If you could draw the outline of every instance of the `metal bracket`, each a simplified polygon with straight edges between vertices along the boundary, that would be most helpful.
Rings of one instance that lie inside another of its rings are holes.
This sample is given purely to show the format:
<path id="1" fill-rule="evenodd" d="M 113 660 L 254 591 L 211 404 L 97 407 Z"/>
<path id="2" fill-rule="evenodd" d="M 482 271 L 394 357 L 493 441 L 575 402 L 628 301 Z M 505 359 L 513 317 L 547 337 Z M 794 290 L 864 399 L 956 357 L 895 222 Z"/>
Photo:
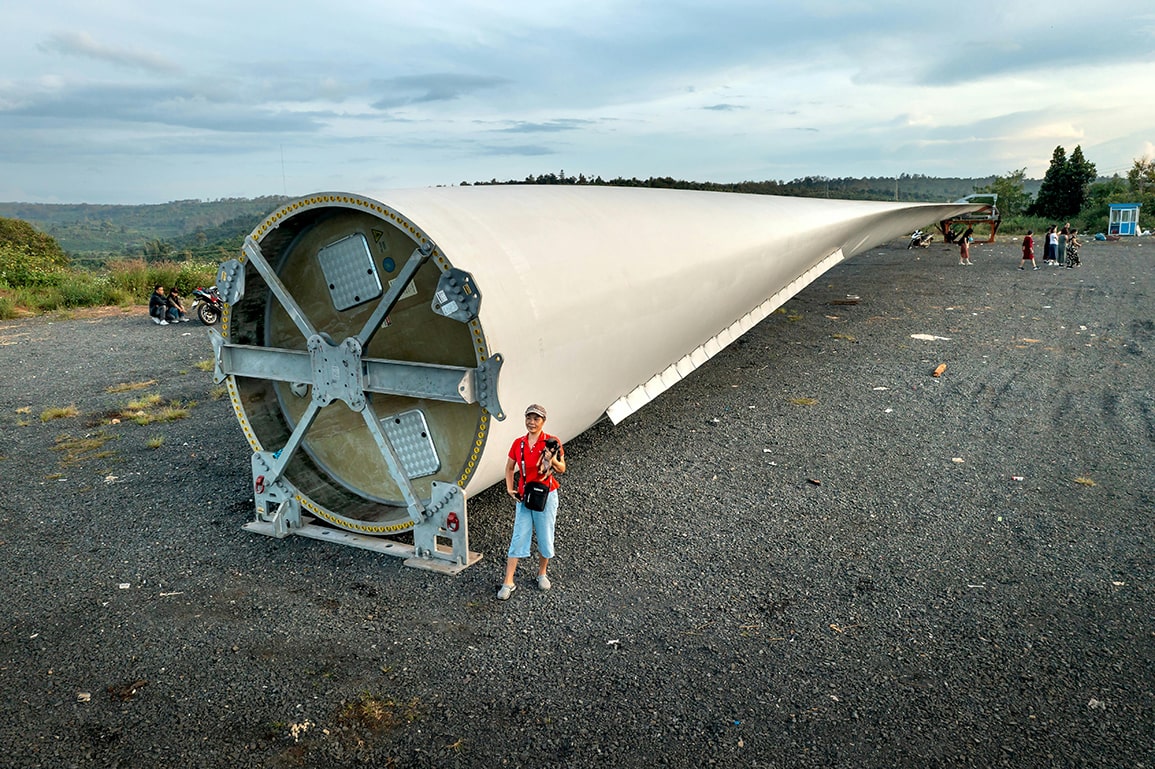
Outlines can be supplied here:
<path id="1" fill-rule="evenodd" d="M 283 538 L 301 527 L 301 508 L 293 490 L 281 477 L 281 463 L 277 454 L 266 452 L 255 452 L 252 456 L 253 486 L 257 520 L 272 525 L 272 536 Z"/>
<path id="2" fill-rule="evenodd" d="M 463 491 L 454 484 L 434 482 L 432 486 L 432 495 L 423 519 L 413 527 L 414 556 L 405 560 L 405 565 L 417 568 L 455 574 L 480 560 L 482 556 L 469 550 L 468 528 L 466 510 L 466 501 Z"/>
<path id="3" fill-rule="evenodd" d="M 503 421 L 505 417 L 498 398 L 498 380 L 504 360 L 503 356 L 499 353 L 491 356 L 486 360 L 480 363 L 475 374 L 475 395 L 478 402 L 499 421 Z"/>
<path id="4" fill-rule="evenodd" d="M 300 515 L 301 509 L 299 502 L 293 497 L 280 503 L 270 518 L 265 519 L 272 527 L 274 538 L 282 539 L 301 528 L 302 524 Z"/>
<path id="5" fill-rule="evenodd" d="M 471 274 L 460 269 L 452 268 L 441 274 L 432 303 L 432 310 L 436 313 L 467 324 L 478 316 L 481 297 Z"/>
<path id="6" fill-rule="evenodd" d="M 312 369 L 312 399 L 323 407 L 337 399 L 345 401 L 353 411 L 360 411 L 365 407 L 364 380 L 361 362 L 361 344 L 356 338 L 348 337 L 339 346 L 321 335 L 315 335 L 308 340 L 307 346 L 311 357 Z"/>
<path id="7" fill-rule="evenodd" d="M 244 266 L 238 259 L 231 259 L 221 264 L 218 270 L 216 281 L 218 292 L 225 303 L 231 305 L 236 303 L 243 297 L 245 284 L 244 277 Z"/>

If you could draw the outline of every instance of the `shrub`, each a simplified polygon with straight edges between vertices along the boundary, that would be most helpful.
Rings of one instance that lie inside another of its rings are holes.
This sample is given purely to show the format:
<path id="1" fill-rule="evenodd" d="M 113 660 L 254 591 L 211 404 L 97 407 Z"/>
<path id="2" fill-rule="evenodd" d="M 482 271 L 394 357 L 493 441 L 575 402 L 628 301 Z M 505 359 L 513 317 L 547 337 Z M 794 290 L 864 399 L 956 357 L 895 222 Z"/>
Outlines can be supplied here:
<path id="1" fill-rule="evenodd" d="M 59 309 L 64 305 L 59 290 L 53 286 L 33 287 L 27 286 L 18 288 L 14 292 L 14 299 L 17 304 L 35 313 L 54 311 Z"/>
<path id="2" fill-rule="evenodd" d="M 155 285 L 161 285 L 168 289 L 175 286 L 187 297 L 195 287 L 212 285 L 215 280 L 217 264 L 191 261 L 177 262 L 168 261 L 148 263 L 141 259 L 121 259 L 108 264 L 110 284 L 117 289 L 116 303 L 146 302 Z M 125 296 L 132 298 L 127 302 L 123 300 Z"/>
<path id="3" fill-rule="evenodd" d="M 16 288 L 28 286 L 52 285 L 59 277 L 59 268 L 43 260 L 38 260 L 27 246 L 0 243 L 0 280 L 6 285 Z"/>
<path id="4" fill-rule="evenodd" d="M 195 287 L 205 287 L 215 284 L 218 264 L 213 263 L 189 261 L 182 263 L 178 279 L 176 284 L 187 297 Z"/>
<path id="5" fill-rule="evenodd" d="M 44 284 L 54 275 L 68 266 L 68 257 L 53 238 L 36 230 L 28 223 L 21 220 L 0 217 L 0 279 L 12 287 Z"/>
<path id="6" fill-rule="evenodd" d="M 148 278 L 146 290 L 142 299 L 146 300 L 155 285 L 163 285 L 167 289 L 175 285 L 179 285 L 178 280 L 181 268 L 180 264 L 172 262 L 157 262 L 148 265 Z"/>
<path id="7" fill-rule="evenodd" d="M 1022 215 L 1002 219 L 999 230 L 999 234 L 1023 236 L 1029 230 L 1033 230 L 1036 236 L 1047 231 L 1050 226 L 1057 223 L 1041 217 Z M 1061 226 L 1064 222 L 1057 222 Z"/>
<path id="8" fill-rule="evenodd" d="M 68 308 L 99 306 L 104 306 L 115 303 L 113 289 L 107 278 L 103 276 L 95 276 L 90 273 L 72 271 L 64 274 L 57 288 L 62 306 Z"/>
<path id="9" fill-rule="evenodd" d="M 108 267 L 110 282 L 115 288 L 133 297 L 147 297 L 150 293 L 154 284 L 149 282 L 148 265 L 141 259 L 124 259 L 109 263 Z"/>

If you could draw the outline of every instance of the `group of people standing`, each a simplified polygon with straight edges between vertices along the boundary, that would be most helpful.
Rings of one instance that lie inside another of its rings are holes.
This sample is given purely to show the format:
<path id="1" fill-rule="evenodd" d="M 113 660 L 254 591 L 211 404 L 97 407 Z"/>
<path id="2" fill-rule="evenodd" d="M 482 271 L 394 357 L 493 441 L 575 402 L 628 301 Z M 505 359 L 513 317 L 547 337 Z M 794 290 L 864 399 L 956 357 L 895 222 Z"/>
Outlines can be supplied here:
<path id="1" fill-rule="evenodd" d="M 1079 253 L 1082 243 L 1078 237 L 1078 231 L 1067 223 L 1060 229 L 1055 225 L 1051 225 L 1044 237 L 1044 246 L 1043 265 L 1073 268 L 1081 264 Z M 1039 269 L 1035 259 L 1033 229 L 1028 231 L 1022 242 L 1023 255 L 1019 270 L 1025 269 L 1025 264 L 1029 261 L 1035 270 Z"/>
<path id="2" fill-rule="evenodd" d="M 192 320 L 187 314 L 177 287 L 171 287 L 165 296 L 165 288 L 161 285 L 156 285 L 149 301 L 149 311 L 154 323 L 161 325 Z"/>

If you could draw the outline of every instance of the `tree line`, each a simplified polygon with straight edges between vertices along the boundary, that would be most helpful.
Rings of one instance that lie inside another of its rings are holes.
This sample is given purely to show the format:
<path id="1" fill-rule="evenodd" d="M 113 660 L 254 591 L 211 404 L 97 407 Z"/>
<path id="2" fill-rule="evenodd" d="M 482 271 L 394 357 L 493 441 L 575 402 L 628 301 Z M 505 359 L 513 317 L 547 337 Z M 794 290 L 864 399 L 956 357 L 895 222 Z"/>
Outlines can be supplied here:
<path id="1" fill-rule="evenodd" d="M 462 186 L 499 185 L 589 185 L 698 190 L 737 193 L 867 200 L 898 200 L 912 202 L 942 202 L 956 199 L 974 192 L 977 186 L 991 184 L 996 177 L 965 178 L 904 174 L 891 177 L 843 177 L 835 178 L 817 175 L 798 178 L 789 181 L 769 180 L 757 181 L 749 180 L 729 183 L 692 181 L 670 177 L 626 178 L 621 176 L 605 180 L 601 176 L 569 175 L 563 170 L 558 173 L 549 172 L 537 175 L 529 175 L 520 180 L 460 182 Z M 1024 179 L 1024 184 L 1029 188 L 1032 181 Z"/>
<path id="2" fill-rule="evenodd" d="M 1045 224 L 1069 222 L 1083 231 L 1106 230 L 1110 203 L 1139 203 L 1148 213 L 1155 211 L 1155 160 L 1146 158 L 1136 159 L 1125 178 L 1116 174 L 1109 178 L 1098 179 L 1095 164 L 1087 160 L 1080 146 L 1076 146 L 1069 156 L 1061 145 L 1055 148 L 1047 171 L 1039 186 L 1037 194 L 1033 196 L 1025 190 L 1025 168 L 996 177 L 993 182 L 975 191 L 998 194 L 998 204 L 1006 225 L 1010 224 L 1012 229 L 1045 228 Z"/>

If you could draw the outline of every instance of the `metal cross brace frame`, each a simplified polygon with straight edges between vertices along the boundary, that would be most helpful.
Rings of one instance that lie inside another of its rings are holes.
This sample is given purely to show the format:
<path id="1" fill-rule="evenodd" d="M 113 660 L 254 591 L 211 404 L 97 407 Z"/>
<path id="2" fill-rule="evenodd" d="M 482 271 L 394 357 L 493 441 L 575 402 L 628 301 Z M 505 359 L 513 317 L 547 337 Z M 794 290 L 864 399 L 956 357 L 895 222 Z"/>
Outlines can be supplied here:
<path id="1" fill-rule="evenodd" d="M 432 251 L 428 246 L 414 251 L 359 333 L 338 343 L 314 327 L 250 236 L 245 242 L 243 252 L 305 338 L 307 351 L 228 344 L 219 332 L 209 329 L 214 352 L 214 379 L 219 383 L 231 375 L 289 382 L 296 388 L 308 386 L 312 397 L 284 446 L 276 451 L 255 451 L 251 458 L 257 520 L 245 528 L 279 538 L 292 534 L 326 539 L 406 557 L 406 564 L 454 574 L 482 558 L 469 550 L 465 495 L 456 484 L 433 482 L 430 500 L 420 499 L 394 446 L 365 393 L 383 393 L 459 403 L 481 403 L 491 414 L 502 414 L 497 398 L 497 381 L 503 357 L 494 354 L 474 369 L 425 363 L 362 358 L 363 350 Z M 322 408 L 339 399 L 362 417 L 404 499 L 413 527 L 413 546 L 349 532 L 330 535 L 302 515 L 300 497 L 283 473 Z M 456 271 L 442 282 L 437 307 L 441 313 L 466 323 L 475 317 L 480 298 L 468 274 Z M 236 303 L 244 291 L 243 266 L 234 261 L 222 266 L 220 273 L 229 279 L 228 299 Z"/>

